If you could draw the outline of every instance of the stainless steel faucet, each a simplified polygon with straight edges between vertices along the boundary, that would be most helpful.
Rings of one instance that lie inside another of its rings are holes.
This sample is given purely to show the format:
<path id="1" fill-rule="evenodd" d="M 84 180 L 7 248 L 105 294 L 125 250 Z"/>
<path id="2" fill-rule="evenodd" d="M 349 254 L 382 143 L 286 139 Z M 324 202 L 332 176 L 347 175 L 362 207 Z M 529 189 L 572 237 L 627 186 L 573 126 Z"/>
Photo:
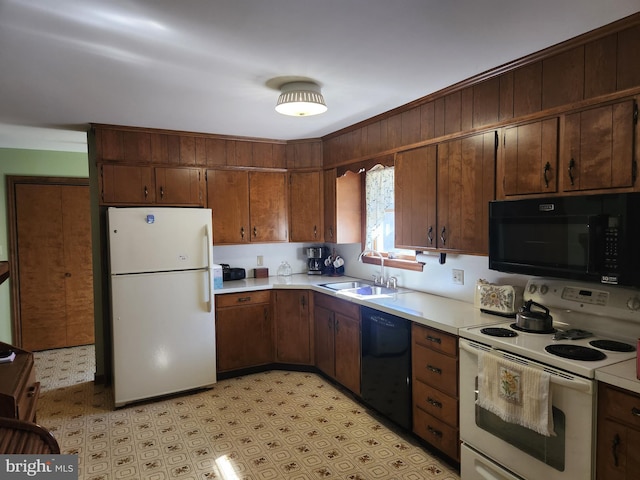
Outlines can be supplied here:
<path id="1" fill-rule="evenodd" d="M 384 285 L 386 281 L 384 274 L 384 257 L 381 253 L 376 250 L 372 249 L 364 249 L 358 257 L 358 261 L 362 263 L 362 259 L 366 254 L 377 255 L 380 259 L 380 277 L 374 276 L 374 284 L 378 285 Z"/>

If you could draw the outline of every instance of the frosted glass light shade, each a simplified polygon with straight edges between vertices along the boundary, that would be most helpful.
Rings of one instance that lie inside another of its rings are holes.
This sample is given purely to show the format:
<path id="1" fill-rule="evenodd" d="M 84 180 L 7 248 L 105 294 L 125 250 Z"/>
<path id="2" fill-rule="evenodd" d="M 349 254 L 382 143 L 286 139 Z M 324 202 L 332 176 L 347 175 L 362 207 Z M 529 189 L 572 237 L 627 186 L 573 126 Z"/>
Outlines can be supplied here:
<path id="1" fill-rule="evenodd" d="M 323 113 L 328 110 L 318 85 L 311 82 L 292 82 L 286 84 L 281 87 L 281 94 L 278 99 L 275 109 L 279 113 L 292 116 L 309 116 Z"/>

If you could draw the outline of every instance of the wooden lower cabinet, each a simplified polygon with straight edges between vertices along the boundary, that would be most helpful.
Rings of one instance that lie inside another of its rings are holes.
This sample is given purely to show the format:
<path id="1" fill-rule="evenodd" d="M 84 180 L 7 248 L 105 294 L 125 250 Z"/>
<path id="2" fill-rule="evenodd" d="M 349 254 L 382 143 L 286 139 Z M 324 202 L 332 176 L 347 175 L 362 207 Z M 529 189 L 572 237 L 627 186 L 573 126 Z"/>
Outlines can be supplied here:
<path id="1" fill-rule="evenodd" d="M 273 362 L 274 358 L 272 317 L 271 312 L 271 290 L 263 291 L 216 295 L 215 299 L 216 307 L 216 338 L 217 372 L 224 372 L 268 364 Z"/>
<path id="2" fill-rule="evenodd" d="M 315 349 L 315 363 L 316 367 L 356 394 L 360 395 L 360 360 L 361 356 L 360 339 L 360 310 L 358 305 L 323 294 L 314 293 L 314 327 Z"/>
<path id="3" fill-rule="evenodd" d="M 628 480 L 640 478 L 640 457 L 638 453 L 640 449 L 640 395 L 621 389 L 600 383 L 598 389 L 597 439 L 596 462 L 596 479 L 601 480 Z"/>
<path id="4" fill-rule="evenodd" d="M 413 431 L 424 440 L 456 461 L 460 461 L 458 402 L 458 337 L 413 323 L 412 328 L 412 381 L 413 411 Z"/>
<path id="5" fill-rule="evenodd" d="M 312 364 L 313 356 L 309 299 L 309 290 L 286 290 L 274 290 L 273 295 L 275 319 L 275 358 L 277 362 L 308 365 Z"/>

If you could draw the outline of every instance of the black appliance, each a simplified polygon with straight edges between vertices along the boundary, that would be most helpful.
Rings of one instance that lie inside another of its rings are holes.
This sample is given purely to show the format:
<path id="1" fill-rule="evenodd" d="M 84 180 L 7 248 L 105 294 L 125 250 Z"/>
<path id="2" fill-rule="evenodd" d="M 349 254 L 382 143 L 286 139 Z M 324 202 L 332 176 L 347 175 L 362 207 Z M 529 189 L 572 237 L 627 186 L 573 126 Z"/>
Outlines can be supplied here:
<path id="1" fill-rule="evenodd" d="M 405 319 L 363 306 L 361 310 L 362 329 L 361 338 L 361 397 L 365 403 L 392 421 L 408 430 L 412 430 L 411 387 L 410 383 L 411 375 L 410 322 Z"/>
<path id="2" fill-rule="evenodd" d="M 246 270 L 242 268 L 232 268 L 227 264 L 221 264 L 223 273 L 223 281 L 227 281 L 240 280 L 246 278 Z"/>
<path id="3" fill-rule="evenodd" d="M 489 269 L 529 275 L 572 279 L 618 285 L 640 286 L 640 193 L 624 193 L 620 194 L 587 195 L 500 201 L 492 201 L 489 205 Z"/>

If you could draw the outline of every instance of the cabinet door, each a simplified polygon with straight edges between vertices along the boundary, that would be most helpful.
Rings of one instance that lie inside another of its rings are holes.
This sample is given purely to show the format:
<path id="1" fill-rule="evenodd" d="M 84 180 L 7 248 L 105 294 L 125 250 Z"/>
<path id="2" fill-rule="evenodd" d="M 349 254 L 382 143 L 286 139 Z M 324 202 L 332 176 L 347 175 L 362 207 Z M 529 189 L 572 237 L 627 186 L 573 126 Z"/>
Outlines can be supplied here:
<path id="1" fill-rule="evenodd" d="M 309 292 L 302 290 L 277 290 L 275 294 L 275 301 L 274 306 L 275 310 L 276 338 L 276 361 L 285 363 L 306 364 L 311 364 L 310 327 L 309 304 Z"/>
<path id="2" fill-rule="evenodd" d="M 633 154 L 634 114 L 636 107 L 633 99 L 622 102 L 591 109 L 565 116 L 565 139 L 562 157 L 563 171 L 563 191 L 569 191 L 620 188 L 633 186 L 633 168 L 634 158 Z"/>
<path id="3" fill-rule="evenodd" d="M 286 172 L 250 172 L 249 177 L 249 208 L 251 228 L 251 242 L 286 242 L 288 238 L 287 203 Z"/>
<path id="4" fill-rule="evenodd" d="M 435 231 L 436 227 L 436 182 L 437 148 L 435 144 L 397 154 L 395 161 L 395 246 L 399 248 L 416 249 L 434 249 L 436 245 Z"/>
<path id="5" fill-rule="evenodd" d="M 315 352 L 315 366 L 331 377 L 335 377 L 334 319 L 334 313 L 330 310 L 316 305 L 314 308 L 314 330 Z"/>
<path id="6" fill-rule="evenodd" d="M 496 132 L 489 132 L 443 143 L 438 145 L 437 174 L 437 222 L 436 237 L 437 247 L 441 250 L 452 250 L 470 253 L 488 254 L 488 202 L 495 198 L 495 178 Z"/>
<path id="7" fill-rule="evenodd" d="M 202 179 L 201 170 L 197 168 L 165 167 L 155 167 L 156 199 L 157 204 L 176 205 L 203 206 L 204 202 L 202 191 Z"/>
<path id="8" fill-rule="evenodd" d="M 335 377 L 338 382 L 356 394 L 360 394 L 360 363 L 361 359 L 360 336 L 360 323 L 359 319 L 346 316 L 335 311 L 335 342 L 334 346 L 335 350 Z"/>
<path id="9" fill-rule="evenodd" d="M 212 210 L 213 232 L 213 241 L 215 245 L 230 244 L 240 244 L 249 242 L 249 190 L 248 175 L 246 171 L 223 170 L 207 170 L 207 206 Z"/>
<path id="10" fill-rule="evenodd" d="M 216 311 L 216 340 L 217 368 L 219 372 L 267 364 L 273 361 L 272 328 L 268 303 L 218 309 Z"/>
<path id="11" fill-rule="evenodd" d="M 337 243 L 336 212 L 336 189 L 337 171 L 334 167 L 333 169 L 324 170 L 323 174 L 324 226 L 324 242 Z"/>
<path id="12" fill-rule="evenodd" d="M 101 167 L 101 204 L 123 204 L 131 205 L 144 204 L 152 204 L 155 200 L 155 186 L 152 167 L 144 166 L 114 165 L 110 164 L 103 164 Z"/>
<path id="13" fill-rule="evenodd" d="M 555 193 L 557 189 L 558 143 L 558 118 L 553 118 L 504 129 L 502 164 L 501 168 L 503 176 L 502 188 L 504 196 L 545 193 Z"/>
<path id="14" fill-rule="evenodd" d="M 321 172 L 317 171 L 311 172 L 291 172 L 289 175 L 290 220 L 291 218 L 290 231 L 290 241 L 295 242 L 316 242 L 322 240 L 322 181 Z"/>

